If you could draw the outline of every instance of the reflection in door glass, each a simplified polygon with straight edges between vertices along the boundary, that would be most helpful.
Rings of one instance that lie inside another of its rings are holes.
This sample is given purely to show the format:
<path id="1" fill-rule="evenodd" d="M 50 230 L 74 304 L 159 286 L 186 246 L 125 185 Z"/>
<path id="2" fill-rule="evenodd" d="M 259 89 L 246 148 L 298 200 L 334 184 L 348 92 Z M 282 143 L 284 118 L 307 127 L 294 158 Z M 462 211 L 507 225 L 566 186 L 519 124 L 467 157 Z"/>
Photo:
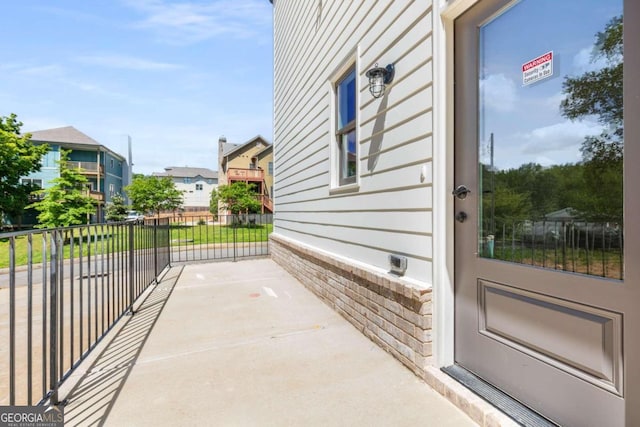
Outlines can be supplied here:
<path id="1" fill-rule="evenodd" d="M 617 279 L 623 279 L 623 100 L 622 1 L 577 0 L 558 2 L 554 0 L 521 0 L 482 27 L 480 31 L 479 82 L 479 180 L 480 184 L 479 229 L 479 254 L 483 257 Z M 582 10 L 580 21 L 573 18 L 577 9 Z"/>

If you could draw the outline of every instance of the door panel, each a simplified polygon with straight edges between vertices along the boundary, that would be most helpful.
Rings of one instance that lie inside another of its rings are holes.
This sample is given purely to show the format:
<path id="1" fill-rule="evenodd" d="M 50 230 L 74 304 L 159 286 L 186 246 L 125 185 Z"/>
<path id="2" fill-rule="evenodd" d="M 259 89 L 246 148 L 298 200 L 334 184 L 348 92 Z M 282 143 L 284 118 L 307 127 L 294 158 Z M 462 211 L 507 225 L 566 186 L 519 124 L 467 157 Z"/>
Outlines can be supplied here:
<path id="1" fill-rule="evenodd" d="M 625 147 L 623 141 L 637 141 L 637 127 L 623 126 L 630 117 L 638 117 L 638 102 L 627 102 L 638 86 L 623 66 L 630 50 L 637 50 L 639 42 L 622 33 L 623 6 L 629 23 L 629 13 L 638 13 L 622 1 L 483 0 L 455 21 L 455 186 L 466 185 L 471 191 L 455 198 L 456 315 L 455 358 L 456 362 L 561 425 L 621 426 L 638 415 L 628 408 L 637 397 L 637 385 L 628 381 L 624 363 L 637 355 L 636 343 L 629 332 L 637 323 L 635 309 L 638 299 L 637 267 L 625 265 L 625 260 L 638 259 L 636 213 L 629 210 L 635 203 L 622 198 L 634 168 L 622 168 L 638 158 L 636 147 Z"/>
<path id="2" fill-rule="evenodd" d="M 479 333 L 545 362 L 615 394 L 622 395 L 622 378 L 621 374 L 622 362 L 622 316 L 618 313 L 611 312 L 525 291 L 520 289 L 480 280 L 478 292 L 479 298 Z"/>

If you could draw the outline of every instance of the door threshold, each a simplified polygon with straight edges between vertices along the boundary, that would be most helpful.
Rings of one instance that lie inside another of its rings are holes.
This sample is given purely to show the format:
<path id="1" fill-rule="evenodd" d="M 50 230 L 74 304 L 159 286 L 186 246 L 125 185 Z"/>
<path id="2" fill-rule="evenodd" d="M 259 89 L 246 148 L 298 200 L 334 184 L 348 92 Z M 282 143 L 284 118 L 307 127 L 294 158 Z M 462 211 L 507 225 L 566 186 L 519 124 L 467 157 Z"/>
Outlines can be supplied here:
<path id="1" fill-rule="evenodd" d="M 521 425 L 527 427 L 558 427 L 558 425 L 549 420 L 480 378 L 474 374 L 458 365 L 452 365 L 441 369 L 441 370 L 501 411 Z"/>

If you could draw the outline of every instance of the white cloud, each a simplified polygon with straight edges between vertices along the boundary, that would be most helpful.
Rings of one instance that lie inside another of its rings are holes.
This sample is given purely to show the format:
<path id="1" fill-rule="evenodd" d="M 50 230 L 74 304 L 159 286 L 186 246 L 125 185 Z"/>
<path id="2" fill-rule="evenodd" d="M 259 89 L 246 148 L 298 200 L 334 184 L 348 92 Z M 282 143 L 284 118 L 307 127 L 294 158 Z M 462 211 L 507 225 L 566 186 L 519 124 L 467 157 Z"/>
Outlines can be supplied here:
<path id="1" fill-rule="evenodd" d="M 561 102 L 562 101 L 566 98 L 566 94 L 560 91 L 551 96 L 543 98 L 542 101 L 542 105 L 546 107 L 547 108 L 552 109 L 556 111 L 559 111 L 560 106 Z"/>
<path id="2" fill-rule="evenodd" d="M 560 123 L 535 129 L 530 132 L 523 134 L 517 134 L 514 139 L 518 143 L 522 146 L 521 152 L 525 154 L 535 154 L 542 158 L 547 154 L 556 151 L 564 151 L 575 148 L 575 152 L 579 152 L 579 148 L 586 136 L 599 134 L 603 128 L 599 124 L 585 121 L 577 122 L 566 121 Z"/>
<path id="3" fill-rule="evenodd" d="M 266 0 L 220 0 L 204 3 L 193 1 L 186 1 L 179 3 L 163 0 L 123 0 L 124 4 L 138 11 L 143 15 L 143 19 L 136 24 L 137 28 L 153 30 L 165 42 L 178 45 L 195 43 L 213 38 L 222 35 L 228 35 L 239 38 L 248 38 L 257 36 L 259 32 L 255 27 L 271 26 L 271 15 L 265 15 Z"/>
<path id="4" fill-rule="evenodd" d="M 55 64 L 49 64 L 47 65 L 28 65 L 20 67 L 15 69 L 15 72 L 19 74 L 38 77 L 51 78 L 62 76 L 64 73 L 64 69 L 62 66 Z"/>
<path id="5" fill-rule="evenodd" d="M 516 86 L 514 82 L 503 74 L 493 74 L 480 81 L 480 93 L 481 99 L 486 107 L 503 112 L 512 111 L 515 106 L 517 97 L 516 94 Z"/>
<path id="6" fill-rule="evenodd" d="M 135 57 L 119 55 L 94 55 L 92 56 L 83 56 L 76 58 L 76 61 L 86 64 L 102 66 L 111 68 L 132 70 L 149 71 L 158 71 L 184 68 L 181 65 L 147 60 Z"/>
<path id="7" fill-rule="evenodd" d="M 575 74 L 581 74 L 585 72 L 592 71 L 596 71 L 601 69 L 607 65 L 607 60 L 603 57 L 597 58 L 594 62 L 593 53 L 593 46 L 589 46 L 582 49 L 574 56 L 572 63 L 574 70 Z"/>

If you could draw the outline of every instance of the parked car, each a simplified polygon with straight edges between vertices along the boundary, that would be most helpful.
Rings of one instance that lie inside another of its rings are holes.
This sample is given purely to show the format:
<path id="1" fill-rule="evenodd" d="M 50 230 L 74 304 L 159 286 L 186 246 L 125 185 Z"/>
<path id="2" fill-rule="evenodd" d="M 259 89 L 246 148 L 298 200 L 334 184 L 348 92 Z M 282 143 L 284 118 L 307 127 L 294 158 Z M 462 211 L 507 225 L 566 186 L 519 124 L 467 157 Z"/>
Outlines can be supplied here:
<path id="1" fill-rule="evenodd" d="M 144 221 L 144 215 L 136 211 L 129 211 L 125 219 L 125 222 L 131 222 L 140 223 Z"/>

